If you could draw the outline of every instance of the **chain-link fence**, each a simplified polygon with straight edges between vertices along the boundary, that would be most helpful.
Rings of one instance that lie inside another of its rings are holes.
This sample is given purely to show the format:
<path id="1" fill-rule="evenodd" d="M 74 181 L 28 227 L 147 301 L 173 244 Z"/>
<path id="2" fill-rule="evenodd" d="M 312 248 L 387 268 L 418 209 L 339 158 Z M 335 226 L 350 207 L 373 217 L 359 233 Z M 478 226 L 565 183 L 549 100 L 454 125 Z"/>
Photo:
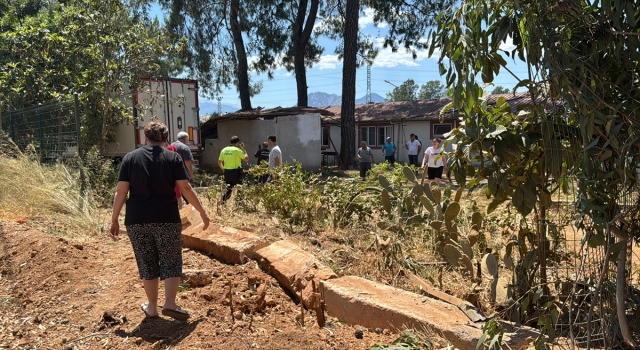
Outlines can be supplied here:
<path id="1" fill-rule="evenodd" d="M 21 150 L 27 152 L 32 152 L 40 156 L 42 162 L 51 162 L 59 159 L 75 157 L 78 153 L 80 145 L 79 139 L 80 127 L 79 105 L 76 95 L 75 100 L 52 103 L 29 108 L 25 110 L 4 112 L 1 116 L 2 129 Z"/>
<path id="2" fill-rule="evenodd" d="M 540 271 L 537 282 L 548 287 L 546 300 L 554 300 L 559 314 L 555 327 L 556 334 L 565 339 L 557 343 L 557 348 L 615 348 L 621 344 L 617 317 L 616 282 L 618 276 L 616 261 L 607 257 L 609 250 L 616 242 L 615 236 L 609 232 L 605 236 L 603 243 L 590 242 L 596 230 L 588 215 L 581 213 L 578 207 L 579 178 L 583 163 L 582 141 L 578 127 L 567 123 L 559 117 L 540 124 L 544 145 L 544 162 L 546 171 L 542 172 L 546 186 L 551 192 L 551 203 L 537 212 L 536 217 L 538 228 L 542 230 L 538 244 L 543 253 Z M 621 184 L 620 209 L 622 213 L 633 213 L 640 190 L 634 178 L 633 185 Z M 627 248 L 626 270 L 624 276 L 627 283 L 627 299 L 637 298 L 637 290 L 631 287 L 632 277 L 631 260 L 633 244 L 629 242 Z M 638 312 L 626 312 L 631 317 L 637 318 Z M 632 301 L 631 306 L 638 304 Z"/>

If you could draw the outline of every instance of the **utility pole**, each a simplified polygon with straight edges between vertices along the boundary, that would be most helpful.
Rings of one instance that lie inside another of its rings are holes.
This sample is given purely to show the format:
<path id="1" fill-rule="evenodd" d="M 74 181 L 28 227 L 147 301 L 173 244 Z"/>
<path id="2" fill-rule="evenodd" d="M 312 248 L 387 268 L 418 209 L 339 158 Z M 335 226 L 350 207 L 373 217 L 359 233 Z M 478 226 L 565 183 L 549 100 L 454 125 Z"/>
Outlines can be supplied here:
<path id="1" fill-rule="evenodd" d="M 222 115 L 222 103 L 221 105 L 222 96 L 221 98 L 220 96 L 216 98 L 218 102 L 218 115 Z"/>
<path id="2" fill-rule="evenodd" d="M 366 103 L 368 104 L 374 102 L 372 101 L 371 90 L 371 66 L 368 62 L 367 67 L 367 84 Z"/>

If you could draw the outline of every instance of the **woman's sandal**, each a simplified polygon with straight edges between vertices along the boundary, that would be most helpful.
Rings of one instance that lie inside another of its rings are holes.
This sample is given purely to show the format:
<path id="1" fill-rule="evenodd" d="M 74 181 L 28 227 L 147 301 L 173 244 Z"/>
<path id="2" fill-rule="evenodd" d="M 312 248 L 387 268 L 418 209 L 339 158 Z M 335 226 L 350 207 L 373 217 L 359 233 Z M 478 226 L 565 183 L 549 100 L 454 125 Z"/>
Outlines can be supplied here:
<path id="1" fill-rule="evenodd" d="M 148 318 L 158 318 L 159 316 L 158 314 L 154 315 L 150 315 L 147 310 L 148 310 L 149 304 L 148 302 L 143 302 L 145 303 L 141 304 L 141 308 L 144 313 L 147 319 Z"/>
<path id="2" fill-rule="evenodd" d="M 172 310 L 173 309 L 163 309 L 162 311 L 162 315 L 170 317 L 180 321 L 185 321 L 190 317 L 189 313 L 182 309 L 178 306 L 176 306 L 176 308 Z"/>

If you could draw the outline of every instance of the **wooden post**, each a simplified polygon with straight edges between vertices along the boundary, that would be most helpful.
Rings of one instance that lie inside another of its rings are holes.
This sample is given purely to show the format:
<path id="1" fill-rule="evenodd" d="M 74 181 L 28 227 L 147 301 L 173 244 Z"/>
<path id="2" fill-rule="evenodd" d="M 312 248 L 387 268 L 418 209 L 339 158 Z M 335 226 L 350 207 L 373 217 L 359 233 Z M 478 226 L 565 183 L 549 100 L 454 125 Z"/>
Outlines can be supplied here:
<path id="1" fill-rule="evenodd" d="M 336 148 L 332 140 L 330 135 L 328 135 L 329 140 L 331 144 L 337 155 L 339 164 L 341 169 L 344 170 L 346 170 L 346 168 L 343 163 L 340 156 L 340 153 Z"/>

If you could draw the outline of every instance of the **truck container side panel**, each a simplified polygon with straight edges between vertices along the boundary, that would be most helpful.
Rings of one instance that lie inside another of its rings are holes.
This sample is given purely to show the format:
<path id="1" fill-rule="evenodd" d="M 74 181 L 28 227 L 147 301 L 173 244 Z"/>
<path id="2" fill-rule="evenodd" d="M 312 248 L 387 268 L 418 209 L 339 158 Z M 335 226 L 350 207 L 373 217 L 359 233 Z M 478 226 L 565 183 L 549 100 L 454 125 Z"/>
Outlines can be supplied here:
<path id="1" fill-rule="evenodd" d="M 169 129 L 169 141 L 175 141 L 178 132 L 184 131 L 191 135 L 188 144 L 192 152 L 199 154 L 202 150 L 202 142 L 200 136 L 199 105 L 198 100 L 198 85 L 196 80 L 164 78 L 157 79 L 145 78 L 140 86 L 135 89 L 127 98 L 126 104 L 132 105 L 133 122 L 124 122 L 114 127 L 116 138 L 115 142 L 107 144 L 106 155 L 113 156 L 121 156 L 143 145 L 145 141 L 144 126 L 151 121 L 155 120 L 165 123 Z"/>
<path id="2" fill-rule="evenodd" d="M 165 123 L 170 128 L 167 122 L 167 93 L 164 80 L 149 79 L 145 79 L 145 83 L 137 96 L 139 109 L 138 110 L 139 114 L 138 123 L 138 128 L 139 142 L 138 147 L 142 146 L 145 140 L 144 131 L 144 126 L 151 121 L 156 120 Z"/>

